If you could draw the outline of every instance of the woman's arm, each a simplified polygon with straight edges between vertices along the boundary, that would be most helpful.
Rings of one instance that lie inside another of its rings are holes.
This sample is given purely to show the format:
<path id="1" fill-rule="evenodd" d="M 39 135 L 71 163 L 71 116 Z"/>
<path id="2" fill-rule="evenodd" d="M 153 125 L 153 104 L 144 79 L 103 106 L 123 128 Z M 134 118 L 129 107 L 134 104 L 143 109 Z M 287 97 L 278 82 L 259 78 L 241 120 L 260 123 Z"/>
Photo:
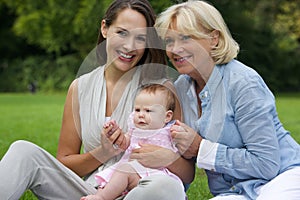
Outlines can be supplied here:
<path id="1" fill-rule="evenodd" d="M 218 173 L 225 173 L 239 179 L 246 179 L 257 178 L 269 180 L 275 177 L 279 172 L 281 163 L 280 152 L 274 118 L 277 114 L 276 113 L 275 99 L 260 77 L 255 75 L 256 76 L 248 76 L 247 79 L 235 81 L 240 84 L 237 84 L 230 87 L 235 88 L 231 94 L 232 103 L 232 107 L 234 107 L 233 122 L 229 121 L 226 122 L 227 127 L 236 127 L 236 129 L 229 130 L 234 134 L 240 137 L 242 142 L 234 144 L 240 148 L 232 148 L 232 144 L 225 142 L 218 144 L 218 150 L 216 156 L 216 160 L 214 164 Z"/>
<path id="2" fill-rule="evenodd" d="M 80 154 L 81 144 L 82 144 L 80 132 L 79 107 L 78 101 L 77 86 L 77 79 L 71 85 L 68 92 L 65 103 L 62 124 L 59 141 L 57 155 L 57 159 L 81 177 L 82 177 L 92 172 L 104 162 L 108 160 L 112 156 L 111 152 L 106 154 L 102 145 L 88 153 Z"/>

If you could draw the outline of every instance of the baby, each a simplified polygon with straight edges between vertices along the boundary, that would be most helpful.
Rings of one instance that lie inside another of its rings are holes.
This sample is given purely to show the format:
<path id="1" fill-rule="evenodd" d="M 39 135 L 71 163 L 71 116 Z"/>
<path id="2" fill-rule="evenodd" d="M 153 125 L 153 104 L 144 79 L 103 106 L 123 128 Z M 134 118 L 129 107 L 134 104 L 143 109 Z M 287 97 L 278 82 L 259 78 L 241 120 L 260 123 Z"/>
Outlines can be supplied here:
<path id="1" fill-rule="evenodd" d="M 136 186 L 141 178 L 151 175 L 159 175 L 172 176 L 181 183 L 183 191 L 184 188 L 180 179 L 166 168 L 153 169 L 145 167 L 135 160 L 128 160 L 133 149 L 139 148 L 139 143 L 145 143 L 157 145 L 171 150 L 177 153 L 177 149 L 173 143 L 170 134 L 170 128 L 174 110 L 175 108 L 175 98 L 173 93 L 169 89 L 162 85 L 156 84 L 153 84 L 142 87 L 134 102 L 134 110 L 131 114 L 128 120 L 128 128 L 129 132 L 126 135 L 126 143 L 127 149 L 119 162 L 108 168 L 100 172 L 96 176 L 96 180 L 99 185 L 99 189 L 95 195 L 89 195 L 80 199 L 83 200 L 103 200 L 114 199 L 125 194 Z M 110 131 L 116 130 L 118 126 L 113 119 L 105 124 L 103 128 L 109 138 Z"/>

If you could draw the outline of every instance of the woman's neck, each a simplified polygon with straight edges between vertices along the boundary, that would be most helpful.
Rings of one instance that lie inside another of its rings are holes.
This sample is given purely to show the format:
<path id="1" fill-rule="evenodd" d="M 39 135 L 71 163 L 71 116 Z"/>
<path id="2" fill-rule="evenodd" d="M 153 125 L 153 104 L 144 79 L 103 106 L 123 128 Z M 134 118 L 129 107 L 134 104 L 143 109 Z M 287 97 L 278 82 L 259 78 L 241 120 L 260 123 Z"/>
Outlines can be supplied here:
<path id="1" fill-rule="evenodd" d="M 112 66 L 107 66 L 104 72 L 104 76 L 106 81 L 106 92 L 107 96 L 106 109 L 106 116 L 110 116 L 118 104 L 125 90 L 127 85 L 130 81 L 136 69 L 132 69 L 126 72 L 118 70 Z"/>
<path id="2" fill-rule="evenodd" d="M 106 116 L 111 116 L 116 106 L 118 101 L 121 98 L 117 95 L 122 95 L 117 93 L 120 93 L 120 91 L 117 92 L 113 89 L 117 88 L 116 85 L 119 81 L 123 74 L 121 73 L 112 66 L 105 66 L 104 76 L 106 84 Z"/>
<path id="3" fill-rule="evenodd" d="M 197 94 L 198 94 L 202 91 L 206 84 L 206 82 L 201 78 L 196 78 L 198 79 L 194 79 L 195 85 L 195 89 Z"/>
<path id="4" fill-rule="evenodd" d="M 106 66 L 104 73 L 104 75 L 106 82 L 110 82 L 109 83 L 114 85 L 114 84 L 118 82 L 118 81 L 124 74 L 124 72 L 123 72 L 119 70 L 118 70 L 112 66 Z"/>

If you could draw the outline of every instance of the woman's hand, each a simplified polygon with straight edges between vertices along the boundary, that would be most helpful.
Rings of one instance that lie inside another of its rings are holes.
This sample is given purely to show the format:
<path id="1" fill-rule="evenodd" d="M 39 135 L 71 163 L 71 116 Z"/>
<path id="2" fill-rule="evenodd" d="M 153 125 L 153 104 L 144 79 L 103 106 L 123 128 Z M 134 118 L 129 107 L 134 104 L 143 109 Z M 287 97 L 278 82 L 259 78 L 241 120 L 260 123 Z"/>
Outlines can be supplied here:
<path id="1" fill-rule="evenodd" d="M 171 135 L 176 146 L 181 155 L 187 159 L 191 159 L 192 157 L 196 157 L 198 154 L 199 147 L 202 139 L 202 137 L 190 127 L 176 119 L 176 123 L 171 127 Z"/>
<path id="2" fill-rule="evenodd" d="M 145 144 L 139 143 L 140 148 L 134 149 L 131 154 L 130 159 L 136 160 L 144 166 L 146 167 L 153 168 L 159 168 L 166 167 L 173 163 L 175 161 L 181 156 L 169 149 L 164 148 L 159 146 L 149 144 Z"/>

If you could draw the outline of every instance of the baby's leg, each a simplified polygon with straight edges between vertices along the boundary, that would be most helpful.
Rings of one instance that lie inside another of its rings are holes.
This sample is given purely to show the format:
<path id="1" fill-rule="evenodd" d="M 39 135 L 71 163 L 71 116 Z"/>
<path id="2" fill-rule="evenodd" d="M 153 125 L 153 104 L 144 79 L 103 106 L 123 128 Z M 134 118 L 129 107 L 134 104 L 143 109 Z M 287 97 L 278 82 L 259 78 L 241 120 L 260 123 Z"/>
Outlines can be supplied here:
<path id="1" fill-rule="evenodd" d="M 99 189 L 96 194 L 103 199 L 114 199 L 118 197 L 126 190 L 130 190 L 137 186 L 138 183 L 140 179 L 140 177 L 131 165 L 127 163 L 125 163 L 118 167 L 113 174 L 110 180 L 103 189 Z"/>

